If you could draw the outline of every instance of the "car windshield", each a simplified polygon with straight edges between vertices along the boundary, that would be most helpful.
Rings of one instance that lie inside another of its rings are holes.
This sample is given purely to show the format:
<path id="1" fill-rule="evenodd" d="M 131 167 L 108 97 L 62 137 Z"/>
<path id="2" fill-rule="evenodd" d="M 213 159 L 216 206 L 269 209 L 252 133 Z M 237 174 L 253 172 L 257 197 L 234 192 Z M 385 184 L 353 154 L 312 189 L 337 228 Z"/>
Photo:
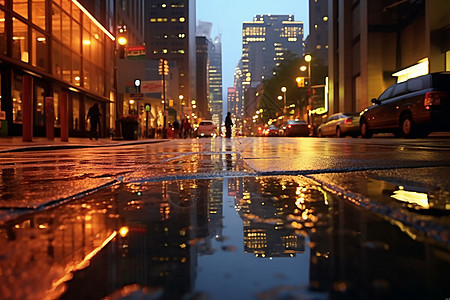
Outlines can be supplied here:
<path id="1" fill-rule="evenodd" d="M 343 113 L 343 115 L 350 117 L 357 117 L 361 114 L 354 112 L 350 113 Z"/>
<path id="2" fill-rule="evenodd" d="M 201 121 L 199 125 L 209 126 L 214 124 L 213 123 L 209 121 Z"/>
<path id="3" fill-rule="evenodd" d="M 288 124 L 306 124 L 306 123 L 305 121 L 295 120 L 290 120 L 289 119 Z"/>

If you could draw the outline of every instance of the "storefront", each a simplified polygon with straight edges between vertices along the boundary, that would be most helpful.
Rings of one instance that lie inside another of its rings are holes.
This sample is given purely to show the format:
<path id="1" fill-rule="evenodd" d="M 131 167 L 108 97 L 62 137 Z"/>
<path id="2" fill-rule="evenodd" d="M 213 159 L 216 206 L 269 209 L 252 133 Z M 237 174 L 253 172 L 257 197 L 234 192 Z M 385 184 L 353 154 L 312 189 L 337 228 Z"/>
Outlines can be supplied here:
<path id="1" fill-rule="evenodd" d="M 89 14 L 82 10 L 76 1 L 19 1 L 8 0 L 0 2 L 0 136 L 23 136 L 24 124 L 32 123 L 32 136 L 48 136 L 49 126 L 53 128 L 54 137 L 61 136 L 60 127 L 68 129 L 69 136 L 88 136 L 89 124 L 86 119 L 88 108 L 98 102 L 102 115 L 100 127 L 102 136 L 106 136 L 108 129 L 115 126 L 112 121 L 115 117 L 114 98 L 110 100 L 114 93 L 114 37 Z M 30 108 L 32 113 L 23 114 Z"/>

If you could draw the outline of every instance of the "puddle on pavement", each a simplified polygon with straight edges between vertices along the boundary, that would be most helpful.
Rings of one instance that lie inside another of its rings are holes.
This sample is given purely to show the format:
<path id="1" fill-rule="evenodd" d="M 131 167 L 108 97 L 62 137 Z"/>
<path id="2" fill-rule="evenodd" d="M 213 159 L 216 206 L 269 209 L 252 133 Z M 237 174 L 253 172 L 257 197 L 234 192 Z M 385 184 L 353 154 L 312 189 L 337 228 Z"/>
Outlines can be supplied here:
<path id="1" fill-rule="evenodd" d="M 142 298 L 149 299 L 400 299 L 444 299 L 450 295 L 448 280 L 450 257 L 448 249 L 424 241 L 418 242 L 392 224 L 362 209 L 327 192 L 305 177 L 254 177 L 134 183 L 113 186 L 81 199 L 0 227 L 0 294 L 3 299 L 104 299 Z"/>

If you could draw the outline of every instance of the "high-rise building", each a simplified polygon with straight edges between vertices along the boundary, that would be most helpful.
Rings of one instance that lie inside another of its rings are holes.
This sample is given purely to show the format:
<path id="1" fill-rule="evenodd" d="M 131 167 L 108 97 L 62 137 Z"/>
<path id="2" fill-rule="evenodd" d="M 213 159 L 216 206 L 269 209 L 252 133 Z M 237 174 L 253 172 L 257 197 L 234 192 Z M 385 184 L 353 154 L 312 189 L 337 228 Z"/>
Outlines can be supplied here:
<path id="1" fill-rule="evenodd" d="M 211 119 L 218 125 L 224 123 L 223 116 L 223 109 L 222 107 L 223 103 L 222 80 L 222 48 L 221 37 L 217 36 L 211 44 L 210 42 L 209 55 L 209 66 L 208 70 L 209 76 L 209 94 L 210 100 L 209 100 Z"/>
<path id="2" fill-rule="evenodd" d="M 209 22 L 198 21 L 197 30 L 197 36 L 207 37 L 208 43 L 208 64 L 207 68 L 208 74 L 208 90 L 209 88 L 208 96 L 210 115 L 215 124 L 219 124 L 223 123 L 222 114 L 223 95 L 222 88 L 222 51 L 221 36 L 219 35 L 212 41 L 211 34 L 213 24 Z"/>
<path id="3" fill-rule="evenodd" d="M 306 48 L 306 52 L 309 54 L 322 65 L 328 65 L 328 0 L 309 0 L 309 34 L 307 39 Z"/>
<path id="4" fill-rule="evenodd" d="M 288 51 L 298 56 L 303 56 L 303 22 L 294 21 L 294 15 L 257 15 L 252 22 L 244 22 L 243 27 L 243 45 L 242 60 L 243 84 L 246 88 L 250 86 L 255 87 L 261 83 L 264 79 L 269 79 L 274 75 L 273 70 L 278 65 L 285 59 L 285 55 Z"/>
<path id="5" fill-rule="evenodd" d="M 145 41 L 147 49 L 147 58 L 156 60 L 163 59 L 170 61 L 175 61 L 179 70 L 178 91 L 180 96 L 182 96 L 187 106 L 191 105 L 191 100 L 196 99 L 196 11 L 195 0 L 183 0 L 166 2 L 157 0 L 149 0 L 145 2 Z"/>
<path id="6" fill-rule="evenodd" d="M 210 47 L 209 44 L 211 43 L 206 37 L 202 36 L 197 36 L 197 75 L 197 97 L 195 101 L 195 107 L 194 111 L 196 111 L 199 118 L 204 119 L 211 119 L 210 113 L 209 100 L 209 89 L 208 66 L 209 62 L 208 53 Z"/>
<path id="7" fill-rule="evenodd" d="M 371 99 L 379 96 L 381 92 L 402 77 L 406 78 L 434 72 L 450 70 L 450 31 L 449 26 L 450 4 L 449 0 L 383 1 L 363 0 L 359 1 L 332 0 L 328 2 L 329 41 L 329 87 L 328 91 L 330 113 L 342 111 L 360 111 L 371 104 Z"/>

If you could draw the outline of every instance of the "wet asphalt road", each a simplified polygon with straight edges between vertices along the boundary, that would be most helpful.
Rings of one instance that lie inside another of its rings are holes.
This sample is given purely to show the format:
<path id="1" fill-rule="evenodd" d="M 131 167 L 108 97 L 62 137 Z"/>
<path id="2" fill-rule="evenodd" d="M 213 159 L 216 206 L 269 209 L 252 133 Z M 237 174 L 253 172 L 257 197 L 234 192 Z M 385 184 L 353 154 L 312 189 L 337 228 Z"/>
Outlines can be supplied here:
<path id="1" fill-rule="evenodd" d="M 103 287 L 85 290 L 82 299 L 100 299 L 110 294 L 121 300 L 122 286 L 129 286 L 128 293 L 139 293 L 158 299 L 208 297 L 212 299 L 282 299 L 287 295 L 321 299 L 342 297 L 352 299 L 382 296 L 387 299 L 407 295 L 441 299 L 449 292 L 441 278 L 448 278 L 448 269 L 435 266 L 449 266 L 450 140 L 443 138 L 406 140 L 387 138 L 363 139 L 273 138 L 175 140 L 156 144 L 88 149 L 77 149 L 0 154 L 0 217 L 2 221 L 0 260 L 2 283 L 0 289 L 5 299 L 33 299 L 32 295 L 78 299 L 89 277 L 98 277 L 108 265 L 108 274 Z M 394 278 L 413 272 L 417 269 L 426 269 L 426 276 L 418 275 L 394 284 Z M 411 264 L 401 262 L 398 271 L 386 273 L 401 252 Z M 355 252 L 365 267 L 359 270 L 349 253 Z M 118 278 L 125 266 L 132 266 L 136 273 Z M 147 259 L 138 255 L 151 252 L 154 262 L 143 268 Z M 348 274 L 347 269 L 367 276 L 357 288 L 358 275 Z M 43 270 L 49 275 L 25 289 Z M 119 238 L 121 227 L 126 227 L 131 233 Z M 180 286 L 176 289 L 167 289 L 167 281 Z M 36 255 L 44 259 L 41 264 L 32 263 Z M 244 266 L 241 278 L 234 273 L 241 271 L 235 266 Z M 114 269 L 108 258 L 117 256 Z M 299 265 L 310 271 L 298 273 Z M 150 227 L 153 234 L 143 237 Z M 13 270 L 23 275 L 14 278 Z M 171 255 L 162 255 L 166 247 Z M 376 225 L 381 231 L 372 231 Z M 374 251 L 377 258 L 370 258 Z"/>

